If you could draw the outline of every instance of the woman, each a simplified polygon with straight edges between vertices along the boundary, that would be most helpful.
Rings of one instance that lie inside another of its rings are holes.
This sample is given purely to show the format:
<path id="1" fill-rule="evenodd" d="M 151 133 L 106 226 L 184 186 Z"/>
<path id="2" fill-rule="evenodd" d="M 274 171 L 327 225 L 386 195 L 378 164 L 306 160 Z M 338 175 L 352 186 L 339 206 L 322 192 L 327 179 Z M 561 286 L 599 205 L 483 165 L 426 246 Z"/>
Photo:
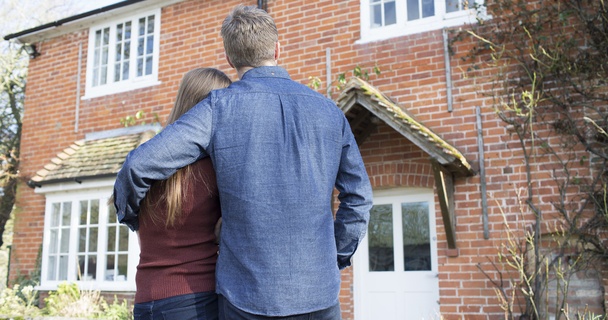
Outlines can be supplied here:
<path id="1" fill-rule="evenodd" d="M 139 219 L 140 225 L 138 232 L 141 252 L 136 277 L 137 290 L 135 296 L 134 319 L 218 319 L 217 297 L 215 290 L 215 267 L 218 250 L 214 228 L 220 217 L 220 207 L 215 175 L 209 157 L 179 170 L 167 180 L 157 182 L 153 185 L 142 203 Z M 174 106 L 169 116 L 167 124 L 174 122 L 183 114 L 207 96 L 211 90 L 227 87 L 232 82 L 225 74 L 213 68 L 197 68 L 185 74 L 180 85 Z"/>

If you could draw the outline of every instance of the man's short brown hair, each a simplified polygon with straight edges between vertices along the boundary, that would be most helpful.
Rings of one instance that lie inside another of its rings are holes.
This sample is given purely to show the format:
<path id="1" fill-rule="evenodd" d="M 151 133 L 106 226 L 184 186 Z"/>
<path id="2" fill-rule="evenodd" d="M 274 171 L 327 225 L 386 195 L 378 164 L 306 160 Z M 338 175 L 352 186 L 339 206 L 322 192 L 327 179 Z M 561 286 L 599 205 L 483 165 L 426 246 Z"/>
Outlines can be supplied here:
<path id="1" fill-rule="evenodd" d="M 223 39 L 225 52 L 230 61 L 235 68 L 248 67 L 258 67 L 269 61 L 274 60 L 275 45 L 278 40 L 278 31 L 272 17 L 265 11 L 254 6 L 249 6 L 237 5 L 229 15 L 225 19 L 222 25 L 221 31 L 221 35 Z"/>

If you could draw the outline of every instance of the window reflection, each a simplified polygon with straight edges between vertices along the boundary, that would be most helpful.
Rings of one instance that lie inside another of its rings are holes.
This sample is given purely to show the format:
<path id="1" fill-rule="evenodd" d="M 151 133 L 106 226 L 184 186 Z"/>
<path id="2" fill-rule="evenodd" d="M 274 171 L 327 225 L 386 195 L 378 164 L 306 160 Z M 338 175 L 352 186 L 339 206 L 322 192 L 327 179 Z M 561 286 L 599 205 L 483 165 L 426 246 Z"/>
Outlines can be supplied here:
<path id="1" fill-rule="evenodd" d="M 426 202 L 418 202 L 414 203 L 402 203 L 402 226 L 404 262 L 404 271 L 430 271 L 432 266 L 431 261 L 430 231 L 429 226 L 429 204 Z"/>
<path id="2" fill-rule="evenodd" d="M 393 219 L 392 204 L 386 204 L 384 205 L 374 205 L 370 212 L 370 221 L 368 227 L 369 264 L 369 271 L 394 271 L 394 254 L 393 231 Z"/>

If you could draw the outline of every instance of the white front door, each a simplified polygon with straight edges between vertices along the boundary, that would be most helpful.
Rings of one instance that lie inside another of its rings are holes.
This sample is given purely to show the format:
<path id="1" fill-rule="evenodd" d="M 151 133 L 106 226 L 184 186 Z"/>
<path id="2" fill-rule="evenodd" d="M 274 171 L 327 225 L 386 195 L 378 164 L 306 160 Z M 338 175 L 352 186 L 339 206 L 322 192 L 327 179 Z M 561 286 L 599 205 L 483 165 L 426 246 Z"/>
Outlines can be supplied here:
<path id="1" fill-rule="evenodd" d="M 439 319 L 439 298 L 434 200 L 432 189 L 395 189 L 374 193 L 374 205 L 370 213 L 370 221 L 367 234 L 358 248 L 354 261 L 354 270 L 355 320 L 406 320 Z"/>

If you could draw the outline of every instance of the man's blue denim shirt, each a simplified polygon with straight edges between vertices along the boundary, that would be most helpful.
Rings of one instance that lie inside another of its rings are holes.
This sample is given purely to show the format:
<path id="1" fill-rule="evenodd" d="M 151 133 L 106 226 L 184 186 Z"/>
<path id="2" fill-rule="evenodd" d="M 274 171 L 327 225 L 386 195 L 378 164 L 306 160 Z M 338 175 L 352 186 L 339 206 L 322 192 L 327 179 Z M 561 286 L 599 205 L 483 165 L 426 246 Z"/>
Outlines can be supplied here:
<path id="1" fill-rule="evenodd" d="M 239 308 L 247 312 L 271 316 L 284 316 L 321 310 L 337 304 L 340 287 L 340 269 L 349 266 L 351 258 L 367 229 L 372 201 L 372 189 L 358 148 L 348 122 L 341 110 L 330 100 L 307 87 L 291 80 L 287 72 L 279 67 L 259 67 L 250 70 L 228 88 L 214 91 L 177 121 L 163 129 L 158 135 L 131 152 L 118 175 L 114 191 L 118 219 L 135 231 L 138 227 L 139 204 L 153 181 L 166 179 L 178 169 L 210 155 L 216 171 L 223 219 L 219 257 L 217 265 L 217 291 Z M 334 220 L 332 209 L 334 186 L 338 191 L 339 206 Z"/>

